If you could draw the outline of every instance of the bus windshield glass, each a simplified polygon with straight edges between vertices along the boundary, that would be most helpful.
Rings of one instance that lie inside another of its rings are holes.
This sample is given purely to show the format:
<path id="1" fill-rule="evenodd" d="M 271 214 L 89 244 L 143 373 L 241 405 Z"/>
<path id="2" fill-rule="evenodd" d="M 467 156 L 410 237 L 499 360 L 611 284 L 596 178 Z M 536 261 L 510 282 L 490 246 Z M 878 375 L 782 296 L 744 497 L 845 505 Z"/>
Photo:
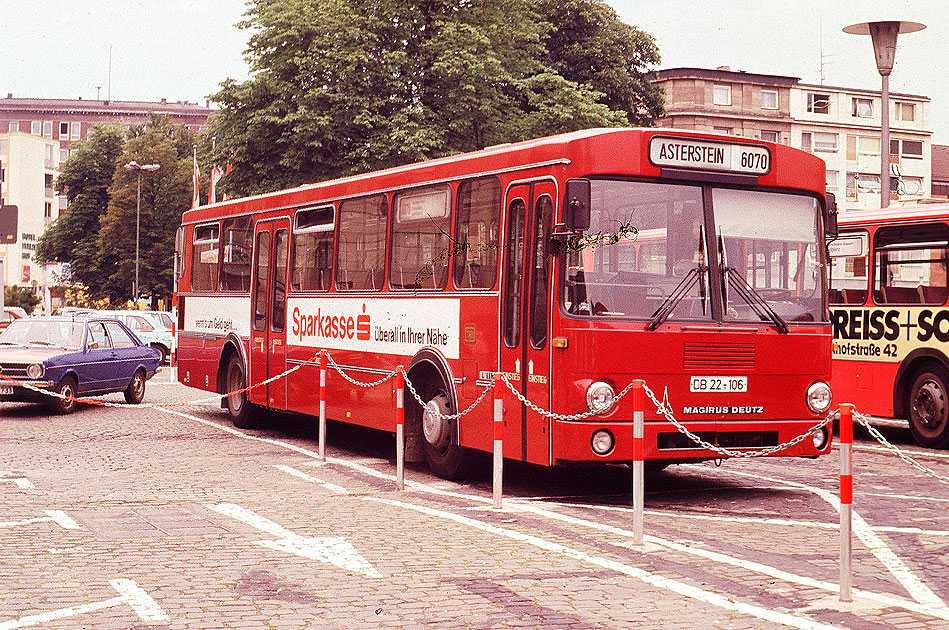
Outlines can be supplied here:
<path id="1" fill-rule="evenodd" d="M 568 243 L 563 306 L 568 313 L 579 316 L 651 319 L 655 325 L 667 320 L 712 321 L 712 290 L 725 309 L 721 319 L 739 322 L 770 322 L 785 330 L 787 321 L 820 321 L 823 310 L 822 285 L 819 262 L 819 206 L 813 198 L 780 193 L 711 188 L 712 210 L 704 207 L 702 186 L 607 180 L 591 180 L 591 223 L 589 229 Z M 719 287 L 712 287 L 711 264 L 722 270 Z M 707 227 L 714 220 L 714 232 Z"/>

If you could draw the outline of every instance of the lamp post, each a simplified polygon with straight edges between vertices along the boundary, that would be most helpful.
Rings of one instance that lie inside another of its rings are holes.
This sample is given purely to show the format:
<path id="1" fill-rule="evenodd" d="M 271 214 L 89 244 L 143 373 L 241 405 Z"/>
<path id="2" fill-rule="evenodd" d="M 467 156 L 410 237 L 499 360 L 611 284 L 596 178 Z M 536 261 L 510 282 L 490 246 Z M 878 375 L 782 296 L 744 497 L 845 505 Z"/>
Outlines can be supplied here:
<path id="1" fill-rule="evenodd" d="M 893 68 L 897 38 L 900 33 L 918 32 L 926 27 L 923 23 L 891 20 L 858 23 L 845 27 L 843 31 L 849 34 L 871 35 L 877 68 L 882 78 L 881 101 L 881 168 L 880 172 L 881 194 L 881 207 L 885 208 L 889 206 L 890 188 L 889 105 L 889 76 Z"/>
<path id="2" fill-rule="evenodd" d="M 133 161 L 123 166 L 127 170 L 133 170 L 137 172 L 137 192 L 136 215 L 136 237 L 135 266 L 134 299 L 136 307 L 138 309 L 139 286 L 139 251 L 140 229 L 140 208 L 141 174 L 142 171 L 155 171 L 160 168 L 160 164 L 150 164 L 140 165 L 137 161 Z"/>

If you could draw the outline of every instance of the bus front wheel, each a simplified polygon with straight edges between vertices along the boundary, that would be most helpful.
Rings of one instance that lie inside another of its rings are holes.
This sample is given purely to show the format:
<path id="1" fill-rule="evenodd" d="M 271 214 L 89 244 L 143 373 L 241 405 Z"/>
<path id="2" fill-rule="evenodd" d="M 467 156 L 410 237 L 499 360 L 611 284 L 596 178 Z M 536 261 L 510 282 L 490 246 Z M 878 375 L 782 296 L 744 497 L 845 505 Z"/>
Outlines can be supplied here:
<path id="1" fill-rule="evenodd" d="M 919 445 L 930 448 L 941 448 L 949 442 L 949 384 L 949 374 L 942 366 L 930 365 L 920 370 L 915 377 L 910 390 L 908 403 L 909 427 L 914 438 Z"/>
<path id="2" fill-rule="evenodd" d="M 455 413 L 447 389 L 439 379 L 436 383 L 428 383 L 420 394 L 421 398 L 427 402 L 421 410 L 421 419 L 425 459 L 434 474 L 445 479 L 457 479 L 464 474 L 468 461 L 466 450 L 455 443 L 455 424 L 457 420 L 443 417 Z"/>
<path id="3" fill-rule="evenodd" d="M 229 359 L 225 373 L 224 384 L 225 394 L 225 405 L 233 423 L 237 428 L 248 429 L 253 428 L 256 423 L 254 406 L 248 400 L 246 373 L 242 361 L 235 353 Z"/>

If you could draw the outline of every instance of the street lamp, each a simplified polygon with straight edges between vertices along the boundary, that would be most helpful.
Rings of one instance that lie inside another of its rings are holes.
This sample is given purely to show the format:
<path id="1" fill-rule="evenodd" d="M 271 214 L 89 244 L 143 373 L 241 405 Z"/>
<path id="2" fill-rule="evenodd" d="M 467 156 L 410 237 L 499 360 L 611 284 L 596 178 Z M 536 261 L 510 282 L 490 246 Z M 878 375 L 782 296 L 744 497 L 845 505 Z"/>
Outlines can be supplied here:
<path id="1" fill-rule="evenodd" d="M 136 216 L 136 236 L 135 269 L 134 298 L 136 308 L 138 308 L 139 286 L 139 253 L 140 223 L 140 207 L 141 171 L 155 171 L 160 168 L 160 164 L 150 164 L 140 165 L 137 161 L 133 161 L 123 166 L 127 170 L 132 170 L 137 171 L 137 193 Z"/>
<path id="2" fill-rule="evenodd" d="M 844 28 L 843 32 L 850 34 L 871 35 L 877 67 L 882 79 L 881 102 L 881 168 L 880 172 L 881 192 L 881 207 L 885 208 L 889 206 L 890 188 L 889 96 L 889 76 L 893 68 L 897 38 L 900 33 L 908 33 L 920 31 L 926 27 L 923 23 L 904 21 L 876 21 L 853 24 Z"/>

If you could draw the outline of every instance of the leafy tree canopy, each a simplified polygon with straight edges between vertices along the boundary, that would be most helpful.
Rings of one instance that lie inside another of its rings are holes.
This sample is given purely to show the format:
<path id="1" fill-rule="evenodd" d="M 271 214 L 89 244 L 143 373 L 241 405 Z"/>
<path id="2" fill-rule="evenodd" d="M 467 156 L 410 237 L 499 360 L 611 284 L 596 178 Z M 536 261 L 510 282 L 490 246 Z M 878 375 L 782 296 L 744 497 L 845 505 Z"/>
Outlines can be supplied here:
<path id="1" fill-rule="evenodd" d="M 40 298 L 31 287 L 20 287 L 15 285 L 5 287 L 4 296 L 4 304 L 8 307 L 22 307 L 28 314 L 32 314 L 33 310 L 40 302 Z"/>
<path id="2" fill-rule="evenodd" d="M 218 163 L 225 162 L 224 151 L 232 149 L 233 173 L 221 184 L 234 194 L 250 194 L 504 143 L 584 128 L 646 122 L 654 109 L 640 108 L 632 92 L 637 84 L 609 74 L 605 65 L 596 72 L 569 74 L 559 66 L 568 64 L 567 46 L 554 37 L 559 26 L 530 0 L 424 0 L 420 2 L 359 0 L 257 0 L 251 3 L 240 26 L 254 30 L 246 55 L 255 76 L 242 84 L 228 79 L 213 99 L 223 107 L 211 124 L 219 148 Z M 632 28 L 623 30 L 601 0 L 575 3 L 584 16 L 575 23 L 608 24 L 578 32 L 576 38 L 590 37 L 602 47 L 621 43 L 635 59 L 621 61 L 624 72 L 636 72 L 655 57 L 651 39 Z"/>

